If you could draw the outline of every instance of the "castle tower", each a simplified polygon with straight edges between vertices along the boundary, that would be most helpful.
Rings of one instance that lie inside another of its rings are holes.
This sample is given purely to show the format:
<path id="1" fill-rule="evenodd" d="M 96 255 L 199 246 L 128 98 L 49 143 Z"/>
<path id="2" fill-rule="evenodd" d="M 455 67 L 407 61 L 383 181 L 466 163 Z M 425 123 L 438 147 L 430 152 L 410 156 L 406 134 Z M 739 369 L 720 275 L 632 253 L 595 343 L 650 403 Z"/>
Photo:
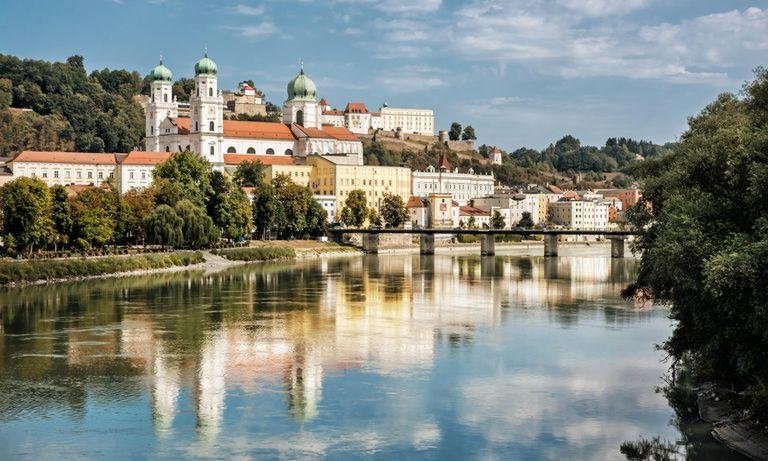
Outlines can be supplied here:
<path id="1" fill-rule="evenodd" d="M 502 163 L 502 153 L 500 149 L 498 147 L 494 146 L 490 153 L 489 157 L 492 164 L 497 165 L 501 165 Z"/>
<path id="2" fill-rule="evenodd" d="M 223 167 L 222 143 L 223 139 L 223 115 L 224 103 L 223 98 L 218 88 L 217 73 L 217 66 L 207 55 L 207 51 L 204 57 L 195 64 L 195 90 L 190 99 L 190 133 L 191 149 L 210 161 L 216 167 Z"/>
<path id="3" fill-rule="evenodd" d="M 302 63 L 300 73 L 289 82 L 287 88 L 288 99 L 285 102 L 283 108 L 283 122 L 287 124 L 297 124 L 305 127 L 321 129 L 322 127 L 321 111 L 316 99 L 316 87 L 313 81 L 304 73 L 303 65 Z"/>
<path id="4" fill-rule="evenodd" d="M 145 147 L 147 151 L 160 151 L 160 123 L 168 117 L 175 118 L 178 116 L 178 106 L 172 95 L 172 71 L 164 65 L 161 56 L 160 63 L 149 74 L 151 82 L 150 99 L 145 111 L 146 122 L 145 133 Z"/>

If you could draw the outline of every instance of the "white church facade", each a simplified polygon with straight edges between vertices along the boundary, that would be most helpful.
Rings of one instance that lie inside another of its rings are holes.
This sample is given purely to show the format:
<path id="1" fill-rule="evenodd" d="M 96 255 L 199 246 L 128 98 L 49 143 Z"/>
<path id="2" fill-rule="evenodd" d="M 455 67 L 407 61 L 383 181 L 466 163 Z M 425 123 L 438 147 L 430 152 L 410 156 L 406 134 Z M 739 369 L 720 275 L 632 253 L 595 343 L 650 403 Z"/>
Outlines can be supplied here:
<path id="1" fill-rule="evenodd" d="M 321 108 L 316 99 L 316 86 L 303 70 L 287 84 L 288 97 L 283 106 L 283 122 L 258 122 L 227 120 L 223 117 L 225 104 L 221 91 L 218 87 L 217 67 L 207 54 L 195 64 L 195 89 L 190 99 L 190 117 L 179 117 L 179 104 L 172 95 L 172 73 L 162 62 L 151 71 L 151 96 L 146 108 L 146 150 L 157 152 L 176 152 L 188 149 L 199 154 L 211 162 L 215 168 L 223 168 L 226 154 L 242 154 L 258 156 L 288 156 L 298 158 L 310 155 L 333 156 L 345 156 L 350 164 L 363 164 L 363 146 L 358 137 L 344 127 L 323 124 Z"/>

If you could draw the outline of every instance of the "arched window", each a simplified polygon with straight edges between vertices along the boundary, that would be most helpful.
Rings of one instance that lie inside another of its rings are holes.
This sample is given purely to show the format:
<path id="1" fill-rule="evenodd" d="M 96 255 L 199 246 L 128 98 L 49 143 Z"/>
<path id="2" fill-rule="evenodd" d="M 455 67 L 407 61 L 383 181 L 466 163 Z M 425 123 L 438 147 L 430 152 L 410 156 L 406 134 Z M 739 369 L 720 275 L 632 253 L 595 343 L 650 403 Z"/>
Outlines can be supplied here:
<path id="1" fill-rule="evenodd" d="M 168 102 L 168 97 L 167 93 L 163 95 L 163 98 L 164 102 Z"/>
<path id="2" fill-rule="evenodd" d="M 236 149 L 234 147 L 230 147 L 227 149 L 227 153 L 234 154 L 232 153 L 236 153 Z"/>
<path id="3" fill-rule="evenodd" d="M 209 124 L 209 131 L 213 132 L 215 130 L 215 126 L 213 121 L 212 120 Z"/>
<path id="4" fill-rule="evenodd" d="M 199 131 L 199 128 L 197 120 L 195 123 L 195 131 Z"/>
<path id="5" fill-rule="evenodd" d="M 302 110 L 299 110 L 296 115 L 296 123 L 299 125 L 303 126 L 304 124 L 304 114 Z"/>
<path id="6" fill-rule="evenodd" d="M 165 150 L 166 152 L 170 152 L 170 147 L 168 146 L 166 146 Z"/>
<path id="7" fill-rule="evenodd" d="M 269 155 L 274 155 L 275 153 L 274 149 L 270 148 L 269 147 L 266 151 L 266 154 Z"/>
<path id="8" fill-rule="evenodd" d="M 291 156 L 293 155 L 293 151 L 290 149 L 286 149 L 285 154 L 286 155 Z"/>
<path id="9" fill-rule="evenodd" d="M 247 154 L 255 154 L 256 152 L 254 148 L 252 147 L 251 147 L 247 149 Z"/>
<path id="10" fill-rule="evenodd" d="M 327 156 L 329 156 L 332 155 L 328 152 L 327 151 L 325 155 Z"/>
<path id="11" fill-rule="evenodd" d="M 212 97 L 213 95 L 213 88 L 211 87 L 209 87 L 209 96 Z"/>
<path id="12" fill-rule="evenodd" d="M 212 157 L 215 153 L 215 149 L 214 146 L 210 146 L 210 154 Z"/>

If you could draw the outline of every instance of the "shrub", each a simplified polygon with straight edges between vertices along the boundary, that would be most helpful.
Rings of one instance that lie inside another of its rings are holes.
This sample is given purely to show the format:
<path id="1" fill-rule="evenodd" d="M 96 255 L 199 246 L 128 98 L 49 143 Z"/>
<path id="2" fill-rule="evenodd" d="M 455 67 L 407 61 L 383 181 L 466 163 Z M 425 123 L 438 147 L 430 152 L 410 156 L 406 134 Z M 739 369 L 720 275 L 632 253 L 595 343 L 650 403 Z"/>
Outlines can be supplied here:
<path id="1" fill-rule="evenodd" d="M 243 261 L 263 261 L 283 259 L 294 258 L 296 255 L 294 249 L 290 247 L 280 246 L 271 246 L 267 247 L 233 248 L 228 249 L 214 250 L 213 253 L 230 260 Z"/>

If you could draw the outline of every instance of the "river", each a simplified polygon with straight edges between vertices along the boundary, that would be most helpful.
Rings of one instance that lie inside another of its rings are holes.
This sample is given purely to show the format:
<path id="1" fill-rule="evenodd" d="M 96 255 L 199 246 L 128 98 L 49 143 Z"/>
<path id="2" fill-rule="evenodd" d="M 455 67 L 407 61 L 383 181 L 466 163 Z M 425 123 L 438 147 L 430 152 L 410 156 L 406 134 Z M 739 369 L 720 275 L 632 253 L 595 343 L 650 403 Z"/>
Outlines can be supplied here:
<path id="1" fill-rule="evenodd" d="M 388 459 L 623 459 L 618 447 L 624 441 L 659 436 L 689 451 L 689 459 L 738 459 L 708 440 L 706 426 L 681 424 L 663 393 L 657 392 L 667 367 L 655 346 L 669 336 L 672 326 L 664 307 L 640 307 L 620 299 L 618 293 L 635 276 L 637 260 L 596 257 L 509 257 L 388 255 L 249 265 L 210 273 L 200 271 L 4 289 L 0 293 L 0 459 L 167 459 L 190 458 L 261 459 L 353 458 Z"/>

